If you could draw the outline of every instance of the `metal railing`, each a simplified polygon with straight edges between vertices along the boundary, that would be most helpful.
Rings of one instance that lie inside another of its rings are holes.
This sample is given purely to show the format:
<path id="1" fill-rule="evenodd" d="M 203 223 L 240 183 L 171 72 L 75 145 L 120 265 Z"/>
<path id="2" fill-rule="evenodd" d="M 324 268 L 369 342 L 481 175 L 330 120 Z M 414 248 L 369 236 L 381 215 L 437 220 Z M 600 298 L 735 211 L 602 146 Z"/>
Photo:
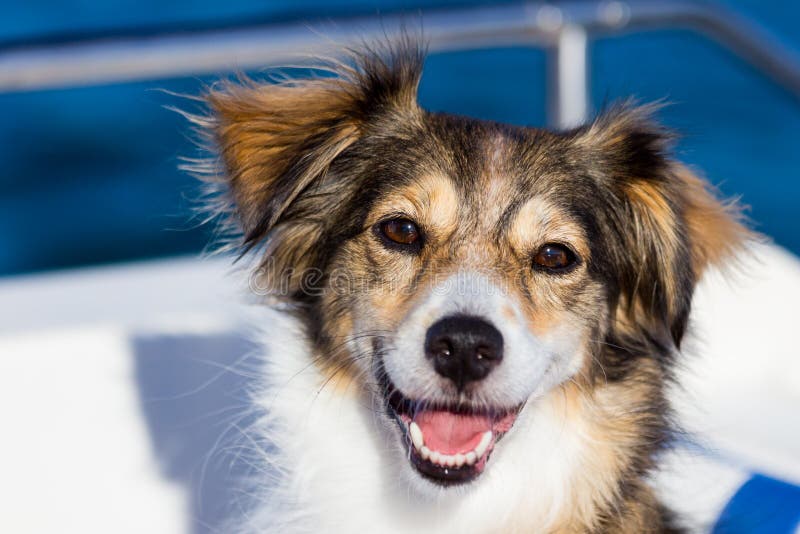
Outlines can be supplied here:
<path id="1" fill-rule="evenodd" d="M 549 51 L 548 102 L 549 120 L 556 127 L 569 127 L 585 120 L 590 110 L 589 48 L 592 38 L 610 36 L 636 30 L 658 28 L 679 28 L 690 29 L 710 38 L 731 50 L 800 99 L 800 56 L 758 24 L 714 3 L 647 1 L 564 1 L 556 3 L 517 3 L 495 6 L 427 10 L 415 15 L 391 15 L 333 20 L 323 24 L 290 23 L 134 37 L 83 40 L 54 45 L 20 46 L 0 50 L 0 92 L 59 88 L 187 75 L 216 74 L 293 62 L 310 54 L 330 54 L 343 44 L 389 38 L 403 27 L 420 23 L 432 52 L 510 46 L 544 47 Z"/>

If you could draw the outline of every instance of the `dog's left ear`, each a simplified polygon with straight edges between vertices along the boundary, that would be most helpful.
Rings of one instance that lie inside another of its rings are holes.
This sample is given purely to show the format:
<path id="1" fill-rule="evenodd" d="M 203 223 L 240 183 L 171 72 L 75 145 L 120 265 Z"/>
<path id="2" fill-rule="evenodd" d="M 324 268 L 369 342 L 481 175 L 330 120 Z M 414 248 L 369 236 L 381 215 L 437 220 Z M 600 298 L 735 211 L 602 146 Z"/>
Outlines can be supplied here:
<path id="1" fill-rule="evenodd" d="M 742 224 L 741 210 L 736 203 L 720 201 L 709 185 L 670 155 L 672 135 L 651 119 L 653 108 L 622 105 L 603 115 L 579 133 L 579 143 L 589 148 L 611 193 L 610 209 L 605 219 L 616 235 L 617 244 L 608 246 L 620 268 L 617 282 L 620 293 L 616 314 L 628 324 L 637 324 L 650 331 L 655 327 L 663 327 L 678 348 L 685 331 L 695 284 L 708 267 L 722 264 L 736 253 L 752 235 Z"/>

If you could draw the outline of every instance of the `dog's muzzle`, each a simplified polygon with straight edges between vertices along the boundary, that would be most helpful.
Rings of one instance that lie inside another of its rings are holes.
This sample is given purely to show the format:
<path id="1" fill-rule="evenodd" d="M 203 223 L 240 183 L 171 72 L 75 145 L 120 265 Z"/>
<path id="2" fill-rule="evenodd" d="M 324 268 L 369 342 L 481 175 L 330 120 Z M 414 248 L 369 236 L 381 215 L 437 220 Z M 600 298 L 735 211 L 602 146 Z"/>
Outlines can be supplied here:
<path id="1" fill-rule="evenodd" d="M 424 351 L 435 372 L 453 385 L 457 394 L 452 403 L 407 398 L 391 384 L 386 384 L 390 411 L 404 433 L 411 463 L 425 478 L 442 485 L 458 484 L 472 480 L 482 473 L 497 442 L 514 424 L 521 406 L 497 408 L 471 405 L 463 398 L 503 362 L 504 338 L 497 328 L 482 318 L 465 315 L 450 315 L 439 320 L 428 328 L 424 343 Z"/>

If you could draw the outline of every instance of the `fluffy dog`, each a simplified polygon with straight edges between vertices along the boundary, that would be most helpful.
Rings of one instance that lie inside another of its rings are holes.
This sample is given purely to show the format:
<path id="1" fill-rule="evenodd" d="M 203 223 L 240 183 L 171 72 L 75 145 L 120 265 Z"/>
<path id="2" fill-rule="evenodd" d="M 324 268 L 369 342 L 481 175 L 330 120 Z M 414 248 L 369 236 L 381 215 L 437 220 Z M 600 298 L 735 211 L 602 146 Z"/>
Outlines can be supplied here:
<path id="1" fill-rule="evenodd" d="M 252 429 L 264 477 L 256 495 L 259 505 L 242 529 L 248 532 L 670 532 L 678 530 L 646 481 L 671 433 L 665 393 L 686 327 L 695 283 L 709 265 L 724 262 L 747 237 L 733 205 L 720 203 L 701 180 L 669 156 L 670 135 L 650 119 L 651 110 L 627 104 L 614 107 L 587 125 L 559 133 L 424 111 L 415 99 L 424 57 L 410 38 L 379 50 L 367 50 L 316 78 L 259 84 L 251 81 L 224 84 L 208 92 L 211 116 L 198 120 L 218 149 L 222 208 L 241 231 L 241 252 L 257 259 L 254 279 L 281 311 L 265 311 L 264 390 L 256 396 L 264 415 Z"/>

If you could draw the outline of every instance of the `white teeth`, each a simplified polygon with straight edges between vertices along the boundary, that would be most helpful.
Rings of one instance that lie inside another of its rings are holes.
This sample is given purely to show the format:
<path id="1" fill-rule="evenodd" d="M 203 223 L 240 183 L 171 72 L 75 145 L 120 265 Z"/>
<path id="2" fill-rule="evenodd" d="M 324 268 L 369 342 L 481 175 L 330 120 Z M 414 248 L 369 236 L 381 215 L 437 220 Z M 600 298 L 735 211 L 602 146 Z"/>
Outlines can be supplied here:
<path id="1" fill-rule="evenodd" d="M 430 458 L 431 452 L 429 448 L 423 445 L 420 450 L 420 454 L 423 460 L 427 460 Z"/>
<path id="2" fill-rule="evenodd" d="M 474 451 L 477 458 L 481 458 L 486 451 L 491 441 L 492 437 L 492 431 L 488 431 L 483 434 L 480 442 L 477 446 Z"/>
<path id="3" fill-rule="evenodd" d="M 409 425 L 409 433 L 413 444 L 416 449 L 420 451 L 424 444 L 422 431 L 416 423 L 412 421 Z"/>
<path id="4" fill-rule="evenodd" d="M 424 444 L 424 437 L 422 431 L 418 425 L 413 421 L 408 424 L 408 432 L 413 445 L 423 460 L 426 460 L 443 467 L 461 467 L 465 464 L 471 466 L 475 464 L 487 451 L 492 439 L 493 435 L 491 430 L 484 433 L 475 449 L 466 453 L 459 453 L 451 455 L 432 450 Z"/>

